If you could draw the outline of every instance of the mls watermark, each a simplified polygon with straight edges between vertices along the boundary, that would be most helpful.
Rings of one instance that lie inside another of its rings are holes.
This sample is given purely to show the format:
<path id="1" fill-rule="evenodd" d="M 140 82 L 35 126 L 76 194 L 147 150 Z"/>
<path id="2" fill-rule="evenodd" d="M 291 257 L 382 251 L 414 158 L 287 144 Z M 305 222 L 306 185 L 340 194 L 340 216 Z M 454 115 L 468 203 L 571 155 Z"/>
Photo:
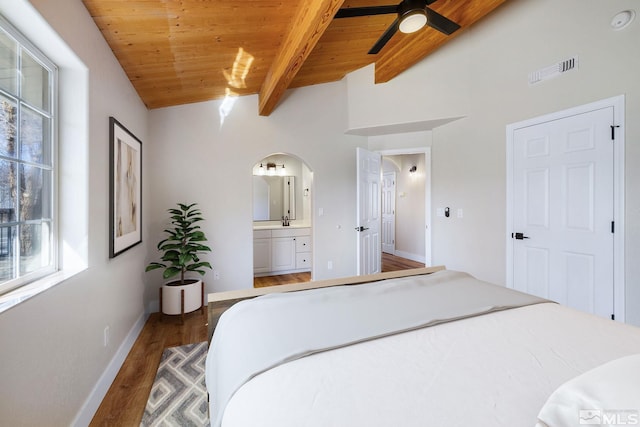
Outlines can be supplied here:
<path id="1" fill-rule="evenodd" d="M 588 409 L 588 410 L 579 410 L 579 425 L 586 425 L 619 426 L 633 426 L 640 425 L 640 410 L 612 410 Z"/>

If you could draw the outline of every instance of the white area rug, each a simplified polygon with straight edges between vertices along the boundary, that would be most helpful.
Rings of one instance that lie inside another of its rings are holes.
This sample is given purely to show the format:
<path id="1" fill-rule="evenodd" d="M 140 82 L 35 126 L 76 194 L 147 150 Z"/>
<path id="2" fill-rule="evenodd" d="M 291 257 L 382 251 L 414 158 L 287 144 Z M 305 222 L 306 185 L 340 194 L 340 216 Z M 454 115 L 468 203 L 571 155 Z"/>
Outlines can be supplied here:
<path id="1" fill-rule="evenodd" d="M 207 341 L 199 343 L 169 348 L 164 350 L 154 383 L 152 387 L 141 423 L 141 427 L 162 427 L 177 426 L 182 427 L 191 426 L 196 427 L 209 426 L 207 394 L 205 384 L 205 363 L 208 347 Z"/>

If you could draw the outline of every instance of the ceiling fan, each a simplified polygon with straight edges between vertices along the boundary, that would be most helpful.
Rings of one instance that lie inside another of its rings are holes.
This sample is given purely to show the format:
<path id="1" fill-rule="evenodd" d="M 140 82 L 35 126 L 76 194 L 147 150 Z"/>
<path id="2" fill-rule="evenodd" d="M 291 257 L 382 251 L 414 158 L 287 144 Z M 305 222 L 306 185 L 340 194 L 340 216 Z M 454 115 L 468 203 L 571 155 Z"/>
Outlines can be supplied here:
<path id="1" fill-rule="evenodd" d="M 411 33 L 417 31 L 426 25 L 430 26 L 446 35 L 450 35 L 461 27 L 458 24 L 427 7 L 437 0 L 402 0 L 398 5 L 392 5 L 359 7 L 339 9 L 334 18 L 343 18 L 397 13 L 397 17 L 373 46 L 367 54 L 377 54 L 386 44 L 398 30 L 404 33 Z"/>

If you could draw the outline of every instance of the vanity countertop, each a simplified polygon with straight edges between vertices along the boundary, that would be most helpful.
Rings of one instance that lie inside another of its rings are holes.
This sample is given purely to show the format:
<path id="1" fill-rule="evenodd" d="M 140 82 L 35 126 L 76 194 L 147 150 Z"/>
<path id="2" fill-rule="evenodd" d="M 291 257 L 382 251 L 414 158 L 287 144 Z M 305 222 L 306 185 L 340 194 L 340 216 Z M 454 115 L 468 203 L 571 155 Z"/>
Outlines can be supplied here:
<path id="1" fill-rule="evenodd" d="M 253 230 L 260 230 L 281 229 L 306 228 L 310 228 L 310 225 L 306 224 L 291 224 L 288 226 L 282 226 L 282 224 L 265 224 L 255 225 L 254 223 Z"/>

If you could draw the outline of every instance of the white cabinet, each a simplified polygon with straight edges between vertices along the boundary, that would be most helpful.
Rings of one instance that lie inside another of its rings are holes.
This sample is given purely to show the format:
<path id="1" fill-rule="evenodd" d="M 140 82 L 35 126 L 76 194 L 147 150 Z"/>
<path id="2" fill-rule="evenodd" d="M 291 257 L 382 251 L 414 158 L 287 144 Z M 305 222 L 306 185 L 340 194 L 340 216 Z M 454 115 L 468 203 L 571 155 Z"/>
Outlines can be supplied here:
<path id="1" fill-rule="evenodd" d="M 271 267 L 271 271 L 276 272 L 295 269 L 295 247 L 295 237 L 275 237 L 271 239 L 271 245 L 272 255 L 271 260 L 272 262 Z"/>
<path id="2" fill-rule="evenodd" d="M 260 230 L 254 233 L 253 251 L 254 273 L 268 273 L 271 269 L 271 235 L 270 230 Z M 263 231 L 267 231 L 269 233 L 264 233 Z"/>
<path id="3" fill-rule="evenodd" d="M 290 273 L 295 272 L 310 271 L 311 267 L 311 237 L 310 228 L 284 228 L 265 230 L 254 230 L 254 274 L 261 275 Z"/>
<path id="4" fill-rule="evenodd" d="M 311 241 L 310 236 L 301 236 L 296 239 L 296 269 L 310 269 L 311 265 Z"/>

